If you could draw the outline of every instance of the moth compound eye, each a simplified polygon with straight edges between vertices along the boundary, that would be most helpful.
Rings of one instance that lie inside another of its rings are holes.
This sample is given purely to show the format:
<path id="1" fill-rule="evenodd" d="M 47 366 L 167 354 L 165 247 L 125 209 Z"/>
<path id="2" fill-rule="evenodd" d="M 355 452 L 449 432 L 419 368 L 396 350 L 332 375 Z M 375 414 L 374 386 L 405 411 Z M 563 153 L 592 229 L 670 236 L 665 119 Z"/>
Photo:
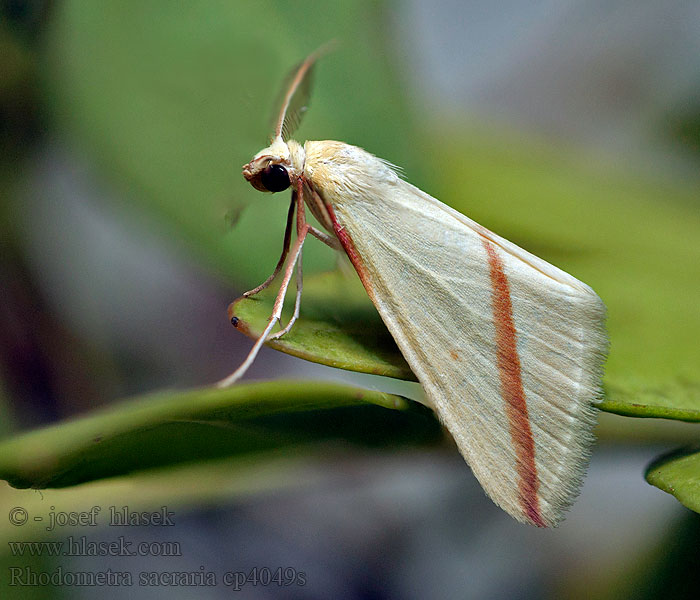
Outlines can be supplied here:
<path id="1" fill-rule="evenodd" d="M 291 184 L 288 172 L 283 166 L 277 164 L 273 164 L 268 166 L 261 172 L 261 182 L 266 189 L 271 192 L 278 192 L 287 189 Z"/>

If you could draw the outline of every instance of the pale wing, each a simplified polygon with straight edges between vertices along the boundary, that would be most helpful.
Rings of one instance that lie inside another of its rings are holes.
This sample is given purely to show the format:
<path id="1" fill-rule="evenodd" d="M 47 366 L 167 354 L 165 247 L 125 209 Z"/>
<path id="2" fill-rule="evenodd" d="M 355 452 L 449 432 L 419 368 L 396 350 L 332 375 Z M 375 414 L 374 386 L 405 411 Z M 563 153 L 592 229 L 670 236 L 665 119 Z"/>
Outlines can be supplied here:
<path id="1" fill-rule="evenodd" d="M 593 403 L 600 398 L 602 367 L 607 351 L 604 304 L 587 285 L 492 233 L 399 178 L 383 162 L 357 148 L 345 145 L 313 175 L 313 182 L 334 213 L 337 231 L 381 316 L 479 481 L 495 502 L 519 520 L 542 526 L 556 525 L 579 491 L 592 443 L 596 412 Z M 313 173 L 313 153 L 306 158 Z"/>

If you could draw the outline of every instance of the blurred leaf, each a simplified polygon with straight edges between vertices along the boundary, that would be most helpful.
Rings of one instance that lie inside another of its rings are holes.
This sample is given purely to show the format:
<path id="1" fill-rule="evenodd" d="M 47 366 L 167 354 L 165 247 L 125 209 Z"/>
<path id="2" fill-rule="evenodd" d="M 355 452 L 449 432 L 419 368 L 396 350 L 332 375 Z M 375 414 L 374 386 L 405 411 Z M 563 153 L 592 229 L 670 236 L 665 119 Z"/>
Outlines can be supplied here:
<path id="1" fill-rule="evenodd" d="M 646 472 L 646 479 L 649 483 L 674 496 L 686 507 L 700 514 L 700 454 L 697 447 L 690 449 L 686 449 L 662 456 L 649 465 Z"/>
<path id="2" fill-rule="evenodd" d="M 165 503 L 172 510 L 180 510 L 192 505 L 201 506 L 207 503 L 216 503 L 241 496 L 308 486 L 322 478 L 327 456 L 332 461 L 338 458 L 332 451 L 321 454 L 314 448 L 303 447 L 292 454 L 285 448 L 263 453 L 255 453 L 248 456 L 202 461 L 192 464 L 179 464 L 90 482 L 68 488 L 37 490 L 12 488 L 6 483 L 0 483 L 0 512 L 6 516 L 12 507 L 21 506 L 31 515 L 48 513 L 50 506 L 57 512 L 84 512 L 96 505 L 102 507 L 103 513 L 109 505 L 129 505 L 130 509 L 137 511 L 158 509 Z M 6 518 L 0 521 L 0 538 L 30 540 L 49 535 L 46 522 L 30 520 L 19 529 Z M 0 554 L 8 549 L 0 547 Z"/>
<path id="3" fill-rule="evenodd" d="M 697 190 L 678 189 L 658 183 L 634 181 L 596 169 L 582 168 L 582 160 L 555 153 L 553 149 L 526 142 L 506 141 L 473 135 L 459 136 L 459 147 L 439 145 L 427 152 L 438 175 L 444 161 L 462 166 L 451 171 L 450 177 L 437 178 L 436 195 L 483 224 L 590 284 L 607 303 L 611 350 L 605 377 L 607 399 L 599 408 L 624 415 L 700 421 L 700 313 L 697 306 L 700 295 L 700 219 L 695 201 Z M 342 282 L 340 275 L 305 278 L 301 318 L 287 336 L 268 345 L 291 354 L 332 366 L 414 380 L 362 287 Z M 258 299 L 237 300 L 235 314 L 244 321 L 238 327 L 253 336 L 261 332 L 270 313 L 274 291 L 268 291 Z"/>
<path id="4" fill-rule="evenodd" d="M 265 383 L 239 385 L 226 389 L 201 389 L 184 392 L 164 392 L 136 399 L 78 419 L 24 434 L 0 442 L 0 477 L 15 487 L 62 487 L 148 468 L 254 452 L 334 438 L 370 445 L 427 443 L 440 437 L 440 427 L 429 410 L 398 396 L 333 383 L 301 381 L 277 381 Z"/>
<path id="5" fill-rule="evenodd" d="M 366 0 L 336 4 L 318 0 L 301 4 L 277 0 L 215 2 L 195 0 L 183 4 L 157 0 L 145 3 L 135 0 L 108 3 L 67 0 L 56 5 L 45 57 L 50 109 L 60 123 L 138 205 L 157 217 L 167 238 L 186 247 L 210 267 L 243 285 L 256 285 L 261 274 L 274 266 L 281 245 L 289 194 L 264 195 L 252 189 L 241 176 L 241 166 L 267 144 L 270 112 L 280 84 L 289 70 L 312 51 L 335 37 L 339 47 L 319 62 L 310 114 L 305 119 L 298 137 L 360 140 L 375 152 L 403 166 L 420 164 L 410 149 L 411 121 L 391 66 L 387 37 L 380 34 L 384 20 L 383 3 Z M 319 244 L 304 250 L 307 271 L 332 266 L 333 254 Z M 246 205 L 234 231 L 226 230 L 227 215 L 236 214 Z M 380 113 L 382 127 L 374 126 Z"/>
<path id="6" fill-rule="evenodd" d="M 287 448 L 243 457 L 221 459 L 149 470 L 61 489 L 33 490 L 12 488 L 6 483 L 0 483 L 0 514 L 7 516 L 14 507 L 23 507 L 30 518 L 22 527 L 14 526 L 8 518 L 0 519 L 0 539 L 14 542 L 65 539 L 66 535 L 78 536 L 85 534 L 84 528 L 66 526 L 49 529 L 48 513 L 88 513 L 95 506 L 101 508 L 96 520 L 101 527 L 110 523 L 110 506 L 119 510 L 124 506 L 135 512 L 157 512 L 165 505 L 168 512 L 174 512 L 174 522 L 179 525 L 190 509 L 199 510 L 223 505 L 251 495 L 263 496 L 267 493 L 305 489 L 324 481 L 329 465 L 336 466 L 347 459 L 347 451 L 324 448 L 323 455 L 314 447 L 298 449 L 292 455 Z M 35 573 L 55 571 L 58 566 L 65 566 L 65 557 L 37 556 L 28 552 L 22 556 L 19 562 L 8 543 L 0 545 L 0 572 L 9 573 L 9 568 L 20 566 Z M 36 590 L 41 594 L 37 597 L 55 599 L 60 588 L 52 585 L 18 586 L 3 576 L 0 580 L 0 597 L 4 600 L 15 598 L 29 599 Z"/>

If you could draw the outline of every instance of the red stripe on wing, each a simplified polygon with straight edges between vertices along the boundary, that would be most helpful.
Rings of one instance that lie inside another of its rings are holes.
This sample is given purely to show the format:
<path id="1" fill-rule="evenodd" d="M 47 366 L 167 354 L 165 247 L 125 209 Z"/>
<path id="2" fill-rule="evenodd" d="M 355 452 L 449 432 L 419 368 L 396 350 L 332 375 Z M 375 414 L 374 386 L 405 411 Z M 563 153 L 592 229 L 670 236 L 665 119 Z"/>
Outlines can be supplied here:
<path id="1" fill-rule="evenodd" d="M 366 274 L 365 267 L 361 257 L 357 251 L 352 240 L 344 227 L 339 224 L 331 204 L 327 203 L 325 205 L 328 211 L 333 227 L 335 233 L 342 246 L 354 267 L 367 293 L 374 302 L 374 292 L 370 282 Z"/>
<path id="2" fill-rule="evenodd" d="M 516 468 L 520 479 L 519 484 L 520 503 L 526 517 L 534 524 L 541 527 L 547 526 L 540 513 L 538 492 L 539 482 L 535 460 L 535 449 L 533 436 L 529 421 L 527 405 L 522 381 L 520 361 L 516 343 L 516 329 L 514 324 L 509 282 L 504 270 L 502 261 L 492 243 L 482 237 L 482 242 L 488 256 L 492 289 L 493 317 L 496 331 L 497 353 L 497 360 L 501 386 L 501 393 L 505 403 L 510 427 L 511 438 L 516 451 Z"/>

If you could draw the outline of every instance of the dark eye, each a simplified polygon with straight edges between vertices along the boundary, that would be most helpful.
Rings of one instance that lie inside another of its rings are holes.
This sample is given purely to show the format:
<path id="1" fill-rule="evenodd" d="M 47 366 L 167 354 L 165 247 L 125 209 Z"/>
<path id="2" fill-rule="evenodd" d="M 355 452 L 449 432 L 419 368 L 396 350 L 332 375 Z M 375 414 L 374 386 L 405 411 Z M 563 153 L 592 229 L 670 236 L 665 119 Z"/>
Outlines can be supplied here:
<path id="1" fill-rule="evenodd" d="M 266 189 L 271 192 L 278 192 L 287 189 L 290 185 L 290 179 L 287 170 L 282 166 L 277 164 L 268 165 L 261 173 L 261 182 Z"/>

